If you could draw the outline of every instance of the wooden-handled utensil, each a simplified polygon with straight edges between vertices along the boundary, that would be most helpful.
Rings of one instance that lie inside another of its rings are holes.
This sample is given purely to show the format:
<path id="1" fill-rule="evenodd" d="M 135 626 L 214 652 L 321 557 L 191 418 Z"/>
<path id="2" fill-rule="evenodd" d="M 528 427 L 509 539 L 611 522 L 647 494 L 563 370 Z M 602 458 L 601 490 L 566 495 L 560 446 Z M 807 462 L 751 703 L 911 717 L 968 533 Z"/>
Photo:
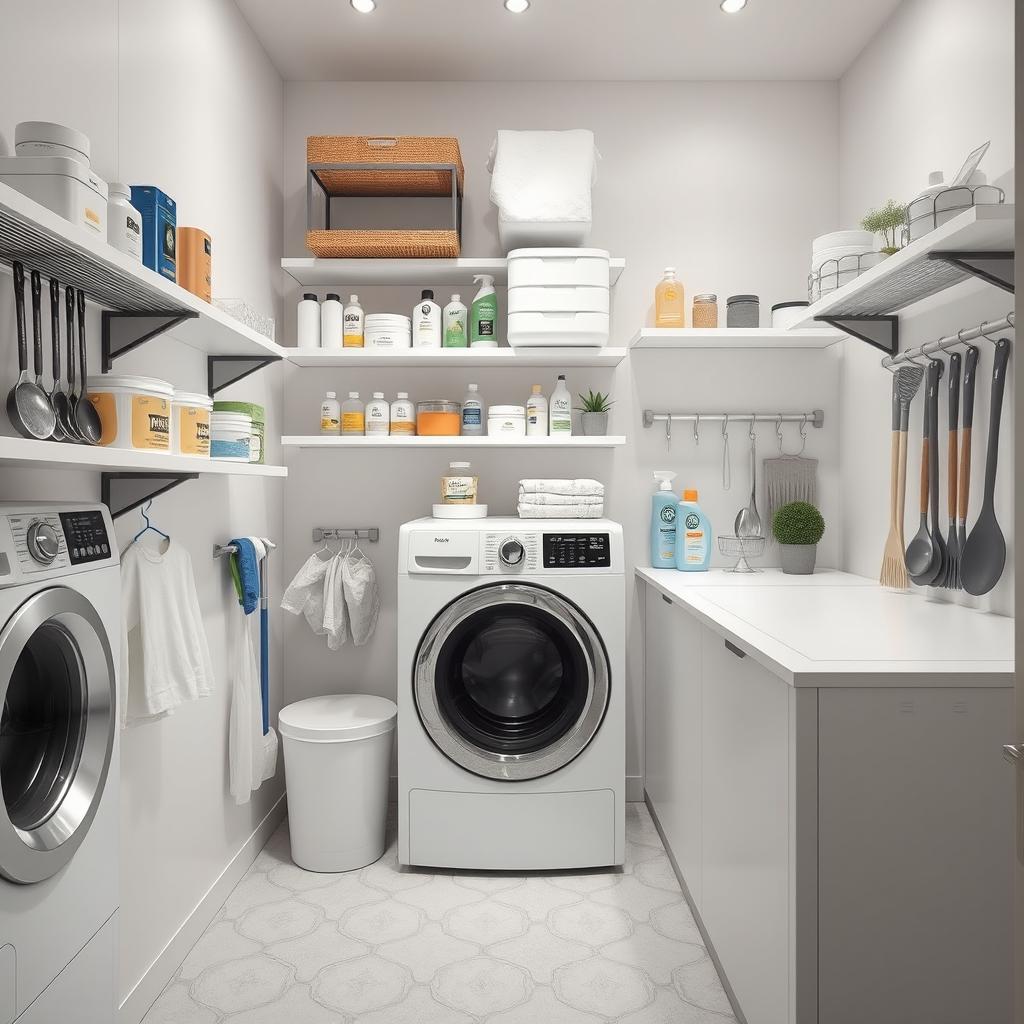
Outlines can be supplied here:
<path id="1" fill-rule="evenodd" d="M 998 458 L 998 448 L 1001 413 L 1011 342 L 1006 338 L 1001 338 L 996 344 L 990 405 L 990 420 L 987 449 L 984 498 L 979 517 L 967 539 L 962 556 L 961 574 L 964 590 L 977 597 L 988 592 L 996 585 L 1005 567 L 1006 549 L 1005 541 L 996 516 L 994 505 L 994 495 Z"/>
<path id="2" fill-rule="evenodd" d="M 958 445 L 961 355 L 954 352 L 950 357 L 947 389 L 948 427 L 947 458 L 948 530 L 945 544 L 941 583 L 945 589 L 957 589 L 959 585 L 959 549 L 957 531 Z"/>
<path id="3" fill-rule="evenodd" d="M 963 552 L 966 545 L 967 533 L 966 527 L 969 505 L 972 459 L 972 436 L 976 373 L 980 350 L 974 346 L 968 346 L 964 362 L 963 383 L 961 442 L 959 464 L 958 503 L 958 546 L 961 558 L 961 571 Z M 959 585 L 962 589 L 962 573 Z"/>
<path id="4" fill-rule="evenodd" d="M 937 374 L 934 389 L 929 388 L 928 407 L 931 419 L 930 434 L 932 441 L 930 448 L 930 524 L 933 544 L 938 557 L 934 575 L 930 582 L 932 586 L 941 585 L 945 551 L 940 515 L 939 435 L 939 382 L 944 370 L 944 364 L 939 360 L 931 360 L 930 365 L 935 365 Z"/>
<path id="5" fill-rule="evenodd" d="M 928 523 L 929 504 L 932 488 L 932 476 L 937 473 L 937 452 L 934 445 L 935 435 L 933 431 L 933 406 L 937 409 L 939 380 L 943 363 L 933 359 L 928 366 L 926 378 L 926 405 L 923 416 L 921 468 L 920 522 L 918 531 L 908 546 L 905 555 L 905 563 L 910 580 L 916 585 L 928 585 L 933 582 L 941 566 L 941 551 L 936 544 Z"/>

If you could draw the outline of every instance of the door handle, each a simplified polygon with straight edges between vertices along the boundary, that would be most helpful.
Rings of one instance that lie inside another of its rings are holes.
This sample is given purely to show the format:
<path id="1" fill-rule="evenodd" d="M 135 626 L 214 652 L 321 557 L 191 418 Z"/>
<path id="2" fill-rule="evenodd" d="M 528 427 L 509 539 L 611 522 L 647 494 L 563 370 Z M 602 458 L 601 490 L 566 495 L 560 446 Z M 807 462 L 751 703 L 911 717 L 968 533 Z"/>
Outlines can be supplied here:
<path id="1" fill-rule="evenodd" d="M 1015 765 L 1019 768 L 1024 768 L 1024 744 L 1005 744 L 1002 748 L 1004 758 L 1010 763 Z"/>
<path id="2" fill-rule="evenodd" d="M 724 644 L 727 650 L 728 650 L 733 654 L 741 659 L 747 657 L 747 653 L 737 646 L 727 640 L 723 640 Z"/>
<path id="3" fill-rule="evenodd" d="M 1018 862 L 1024 866 L 1024 771 L 1024 744 L 1005 744 L 1002 748 L 1003 757 L 1018 769 L 1015 773 L 1016 803 L 1016 841 Z"/>
<path id="4" fill-rule="evenodd" d="M 664 594 L 661 595 L 663 601 L 668 604 L 672 605 L 673 603 L 670 597 Z"/>

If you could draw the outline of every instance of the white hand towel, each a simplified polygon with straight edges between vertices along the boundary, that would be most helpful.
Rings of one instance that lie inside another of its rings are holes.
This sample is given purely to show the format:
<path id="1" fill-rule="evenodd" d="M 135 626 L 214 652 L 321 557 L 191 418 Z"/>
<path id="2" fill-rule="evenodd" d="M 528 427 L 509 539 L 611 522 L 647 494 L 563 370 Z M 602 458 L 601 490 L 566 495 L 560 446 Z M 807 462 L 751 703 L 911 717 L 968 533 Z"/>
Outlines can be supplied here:
<path id="1" fill-rule="evenodd" d="M 331 561 L 324 582 L 323 592 L 324 612 L 323 624 L 329 649 L 335 651 L 341 648 L 348 640 L 347 621 L 343 582 L 343 564 L 350 556 L 349 552 L 336 555 Z"/>
<path id="2" fill-rule="evenodd" d="M 324 634 L 324 581 L 333 557 L 323 558 L 319 552 L 310 556 L 296 574 L 284 593 L 281 603 L 283 609 L 295 615 L 302 614 L 313 632 L 319 635 Z"/>
<path id="3" fill-rule="evenodd" d="M 571 495 L 563 494 L 533 493 L 520 491 L 518 501 L 536 505 L 566 506 L 583 505 L 602 505 L 605 499 L 598 495 Z"/>
<path id="4" fill-rule="evenodd" d="M 374 565 L 358 548 L 342 564 L 341 569 L 345 604 L 348 613 L 349 625 L 353 641 L 356 646 L 361 646 L 369 640 L 375 629 L 380 611 L 380 600 Z"/>
<path id="5" fill-rule="evenodd" d="M 520 502 L 518 506 L 518 514 L 520 518 L 533 519 L 594 519 L 603 517 L 604 511 L 603 503 L 599 505 L 583 505 L 559 506 L 533 504 Z"/>
<path id="6" fill-rule="evenodd" d="M 604 494 L 604 485 L 597 480 L 589 479 L 524 479 L 519 482 L 520 494 L 546 493 L 577 496 L 582 495 L 599 496 L 603 498 Z"/>
<path id="7" fill-rule="evenodd" d="M 240 605 L 232 617 L 233 646 L 231 659 L 232 691 L 229 725 L 229 790 L 237 805 L 248 803 L 252 792 L 258 789 L 263 779 L 262 713 L 260 703 L 260 680 L 252 643 L 251 616 L 246 616 Z"/>

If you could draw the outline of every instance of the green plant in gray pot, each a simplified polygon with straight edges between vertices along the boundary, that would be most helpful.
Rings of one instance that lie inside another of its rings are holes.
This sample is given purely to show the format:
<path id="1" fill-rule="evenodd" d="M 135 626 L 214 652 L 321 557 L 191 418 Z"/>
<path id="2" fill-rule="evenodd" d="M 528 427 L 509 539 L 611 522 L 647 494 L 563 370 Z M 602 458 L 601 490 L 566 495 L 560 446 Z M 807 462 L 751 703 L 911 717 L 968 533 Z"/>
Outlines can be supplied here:
<path id="1" fill-rule="evenodd" d="M 610 400 L 610 395 L 590 390 L 586 396 L 579 394 L 581 405 L 578 409 L 581 415 L 583 434 L 589 436 L 607 436 L 608 429 L 609 411 L 614 402 Z"/>
<path id="2" fill-rule="evenodd" d="M 782 571 L 788 574 L 810 574 L 814 572 L 817 546 L 825 530 L 825 522 L 820 512 L 815 506 L 805 502 L 793 502 L 782 506 L 775 513 L 772 525 L 773 535 L 780 545 Z"/>

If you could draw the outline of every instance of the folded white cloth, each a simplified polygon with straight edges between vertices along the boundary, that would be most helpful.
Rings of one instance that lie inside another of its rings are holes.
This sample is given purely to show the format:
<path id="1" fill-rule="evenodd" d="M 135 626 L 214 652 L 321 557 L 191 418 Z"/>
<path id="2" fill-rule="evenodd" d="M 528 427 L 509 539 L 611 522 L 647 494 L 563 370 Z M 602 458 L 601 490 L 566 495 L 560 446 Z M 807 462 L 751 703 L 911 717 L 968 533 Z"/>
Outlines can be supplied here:
<path id="1" fill-rule="evenodd" d="M 356 548 L 341 565 L 344 599 L 348 615 L 349 626 L 354 644 L 360 646 L 366 643 L 375 631 L 381 605 L 374 566 L 368 557 Z"/>
<path id="2" fill-rule="evenodd" d="M 572 495 L 564 494 L 534 493 L 520 491 L 518 500 L 529 504 L 559 506 L 586 505 L 603 505 L 604 497 L 597 495 Z"/>
<path id="3" fill-rule="evenodd" d="M 591 188 L 596 179 L 597 162 L 600 156 L 595 147 L 593 133 L 588 130 L 542 131 L 499 130 L 490 152 L 487 168 L 492 171 L 490 199 L 506 221 L 590 221 L 592 217 Z"/>
<path id="4" fill-rule="evenodd" d="M 604 485 L 595 479 L 524 479 L 519 482 L 520 495 L 545 494 L 552 494 L 576 496 L 597 496 L 603 498 L 604 494 Z"/>
<path id="5" fill-rule="evenodd" d="M 520 518 L 539 519 L 574 519 L 599 518 L 603 517 L 604 511 L 603 502 L 599 504 L 547 505 L 537 504 L 521 501 L 518 505 L 518 514 Z"/>

